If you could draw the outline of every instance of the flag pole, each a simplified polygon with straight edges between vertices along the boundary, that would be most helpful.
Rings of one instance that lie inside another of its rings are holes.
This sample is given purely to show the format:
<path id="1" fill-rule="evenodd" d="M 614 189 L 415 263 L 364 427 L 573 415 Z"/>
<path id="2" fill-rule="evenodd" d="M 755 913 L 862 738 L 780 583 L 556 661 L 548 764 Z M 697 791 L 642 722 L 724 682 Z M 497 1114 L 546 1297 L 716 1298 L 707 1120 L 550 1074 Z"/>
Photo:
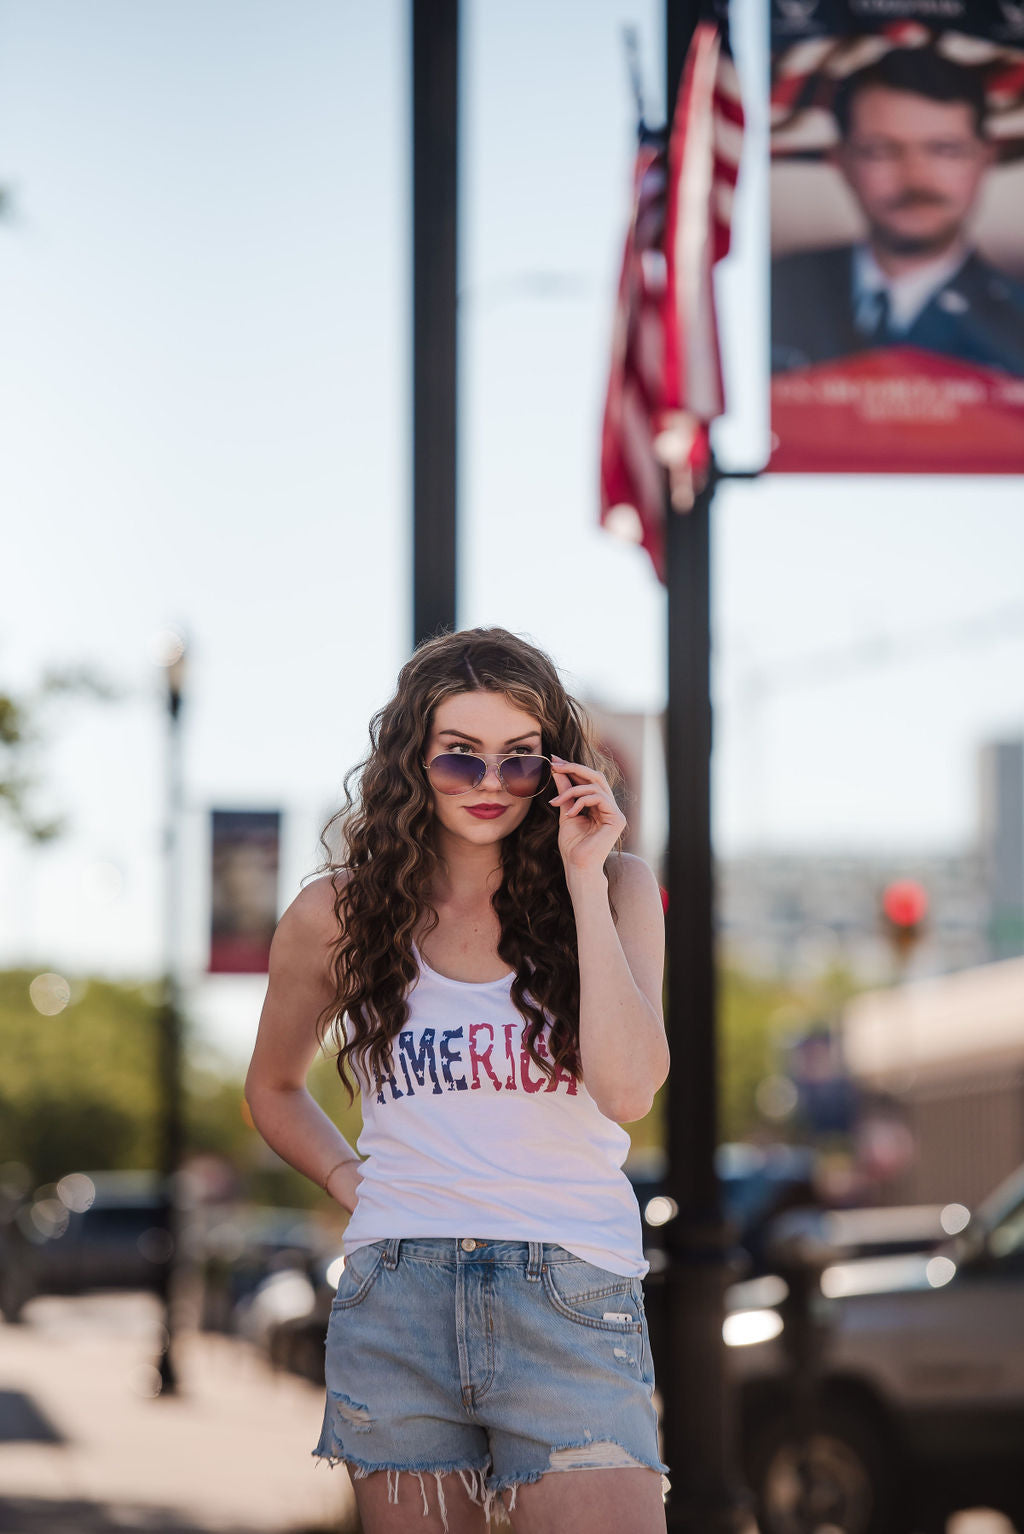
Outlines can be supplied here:
<path id="1" fill-rule="evenodd" d="M 459 0 L 410 0 L 412 56 L 413 354 L 413 644 L 456 625 L 456 307 Z"/>
<path id="2" fill-rule="evenodd" d="M 680 1212 L 666 1227 L 664 1351 L 656 1372 L 663 1401 L 663 1456 L 670 1469 L 671 1490 L 667 1507 L 668 1529 L 693 1534 L 733 1534 L 745 1523 L 748 1503 L 735 1470 L 722 1330 L 729 1252 L 715 1167 L 717 1139 L 716 989 L 710 779 L 712 720 L 710 685 L 710 528 L 716 475 L 713 468 L 688 513 L 676 512 L 665 495 L 668 693 L 666 733 L 669 825 L 667 870 L 668 1030 L 672 1053 L 667 1110 L 668 1191 Z M 700 0 L 665 0 L 666 116 L 671 121 L 686 56 L 701 14 Z"/>

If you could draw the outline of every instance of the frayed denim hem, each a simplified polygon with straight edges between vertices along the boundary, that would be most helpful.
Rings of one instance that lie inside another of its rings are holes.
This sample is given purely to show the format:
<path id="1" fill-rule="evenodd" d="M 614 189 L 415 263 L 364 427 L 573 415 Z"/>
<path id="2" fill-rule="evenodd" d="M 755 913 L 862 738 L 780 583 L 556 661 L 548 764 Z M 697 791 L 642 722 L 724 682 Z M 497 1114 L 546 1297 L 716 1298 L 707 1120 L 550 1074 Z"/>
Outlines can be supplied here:
<path id="1" fill-rule="evenodd" d="M 549 1465 L 502 1479 L 487 1476 L 490 1459 L 478 1466 L 462 1467 L 454 1464 L 430 1465 L 419 1467 L 369 1464 L 349 1456 L 315 1450 L 312 1457 L 325 1460 L 331 1466 L 344 1463 L 355 1481 L 382 1470 L 387 1477 L 389 1503 L 398 1503 L 398 1478 L 403 1471 L 418 1478 L 426 1517 L 430 1511 L 423 1479 L 424 1475 L 434 1475 L 437 1486 L 438 1502 L 444 1534 L 449 1534 L 445 1497 L 441 1477 L 447 1474 L 458 1474 L 471 1501 L 482 1508 L 489 1529 L 493 1518 L 496 1524 L 511 1527 L 510 1513 L 514 1510 L 519 1486 L 537 1483 L 545 1474 L 582 1469 L 643 1468 L 661 1474 L 663 1495 L 668 1491 L 667 1467 L 660 1460 L 654 1464 L 638 1459 L 622 1445 L 612 1440 L 589 1441 L 557 1445 L 549 1451 Z M 510 1492 L 507 1505 L 503 1495 Z"/>
<path id="2" fill-rule="evenodd" d="M 369 1464 L 351 1457 L 313 1450 L 313 1458 L 324 1460 L 332 1467 L 339 1463 L 346 1464 L 354 1481 L 383 1470 L 387 1477 L 389 1503 L 398 1504 L 398 1476 L 404 1472 L 418 1477 L 423 1503 L 423 1513 L 426 1517 L 430 1511 L 423 1479 L 424 1475 L 434 1475 L 437 1486 L 438 1503 L 444 1534 L 449 1534 L 446 1503 L 441 1477 L 447 1474 L 458 1474 L 470 1500 L 483 1509 L 488 1528 L 493 1518 L 496 1524 L 512 1525 L 501 1496 L 501 1489 L 488 1487 L 486 1482 L 490 1459 L 477 1466 L 463 1467 L 453 1464 L 418 1467 Z M 514 1486 L 509 1507 L 514 1507 L 515 1491 Z"/>

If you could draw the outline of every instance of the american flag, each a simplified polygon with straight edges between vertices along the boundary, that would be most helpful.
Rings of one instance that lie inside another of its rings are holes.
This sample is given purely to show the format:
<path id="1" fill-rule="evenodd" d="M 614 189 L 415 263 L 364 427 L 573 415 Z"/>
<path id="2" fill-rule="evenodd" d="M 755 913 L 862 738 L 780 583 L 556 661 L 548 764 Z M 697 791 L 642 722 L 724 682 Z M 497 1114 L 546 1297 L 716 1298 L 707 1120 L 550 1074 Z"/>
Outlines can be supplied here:
<path id="1" fill-rule="evenodd" d="M 601 523 L 610 530 L 642 544 L 663 581 L 666 489 L 676 511 L 689 510 L 709 468 L 709 422 L 725 408 L 711 273 L 716 262 L 727 253 L 743 130 L 740 91 L 724 24 L 708 18 L 697 25 L 686 60 L 668 142 L 642 127 L 634 173 L 633 206 L 619 284 L 601 450 Z"/>
<path id="2" fill-rule="evenodd" d="M 665 284 L 665 260 L 662 248 L 665 215 L 666 161 L 664 138 L 642 127 L 634 170 L 632 211 L 620 276 L 612 340 L 612 355 L 602 431 L 600 493 L 602 526 L 645 547 L 660 578 L 664 579 L 664 480 L 653 450 L 663 378 L 662 310 Z"/>

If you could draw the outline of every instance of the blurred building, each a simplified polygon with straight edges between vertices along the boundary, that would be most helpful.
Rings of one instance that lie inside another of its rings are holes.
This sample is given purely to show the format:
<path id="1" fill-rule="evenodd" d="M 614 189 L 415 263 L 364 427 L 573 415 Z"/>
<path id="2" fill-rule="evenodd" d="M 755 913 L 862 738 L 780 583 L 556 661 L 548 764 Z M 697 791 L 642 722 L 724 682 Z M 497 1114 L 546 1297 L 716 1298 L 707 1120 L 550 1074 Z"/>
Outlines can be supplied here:
<path id="1" fill-rule="evenodd" d="M 978 834 L 974 844 L 957 850 L 900 854 L 898 850 L 869 849 L 861 853 L 753 853 L 720 860 L 717 871 L 719 927 L 724 958 L 751 971 L 780 978 L 808 976 L 839 962 L 867 984 L 892 980 L 895 963 L 879 922 L 882 891 L 896 879 L 914 879 L 926 889 L 930 906 L 923 937 L 910 959 L 910 972 L 918 976 L 937 975 L 1024 953 L 1024 740 L 986 743 L 980 750 Z"/>
<path id="2" fill-rule="evenodd" d="M 889 1204 L 958 1200 L 972 1206 L 1024 1160 L 1024 959 L 1016 958 L 856 996 L 843 1011 L 842 1033 L 845 1061 L 861 1092 L 894 1113 L 909 1132 L 910 1155 L 895 1175 L 887 1179 L 881 1195 Z"/>
<path id="3" fill-rule="evenodd" d="M 915 972 L 936 974 L 977 965 L 990 957 L 988 931 L 989 903 L 982 855 L 973 850 L 964 853 L 900 855 L 895 852 L 752 854 L 721 860 L 717 871 L 720 933 L 724 959 L 752 972 L 779 978 L 808 976 L 839 963 L 862 981 L 879 984 L 893 976 L 893 956 L 880 926 L 881 897 L 885 887 L 897 878 L 917 880 L 926 890 L 930 901 L 927 929 L 911 961 Z"/>

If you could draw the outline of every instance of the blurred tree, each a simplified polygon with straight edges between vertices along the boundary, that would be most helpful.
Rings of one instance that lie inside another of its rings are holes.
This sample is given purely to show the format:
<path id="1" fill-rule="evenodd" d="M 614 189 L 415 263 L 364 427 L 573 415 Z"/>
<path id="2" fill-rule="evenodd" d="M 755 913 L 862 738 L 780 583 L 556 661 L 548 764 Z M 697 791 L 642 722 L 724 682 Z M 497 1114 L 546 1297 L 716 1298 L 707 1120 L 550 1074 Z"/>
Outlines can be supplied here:
<path id="1" fill-rule="evenodd" d="M 33 812 L 30 800 L 40 781 L 31 768 L 33 756 L 43 737 L 41 721 L 48 704 L 56 697 L 87 694 L 102 701 L 113 701 L 122 696 L 121 691 L 87 667 L 50 669 L 44 673 L 36 688 L 19 699 L 0 689 L 0 813 L 31 841 L 45 842 L 60 834 L 67 826 L 64 818 L 40 819 Z"/>
<path id="2" fill-rule="evenodd" d="M 158 1088 L 154 1068 L 157 1046 L 158 988 L 93 979 L 70 981 L 70 1002 L 53 1016 L 38 1011 L 29 992 L 36 972 L 20 968 L 0 973 L 0 1149 L 0 1161 L 26 1164 L 35 1183 L 54 1180 L 72 1170 L 145 1169 L 156 1166 Z M 242 1194 L 262 1202 L 315 1207 L 325 1202 L 322 1192 L 274 1155 L 253 1129 L 244 1100 L 242 1074 L 205 1045 L 187 1051 L 185 1120 L 187 1153 L 224 1156 L 238 1172 Z M 350 1110 L 329 1058 L 318 1060 L 310 1074 L 310 1089 L 352 1142 L 362 1126 L 358 1106 Z"/>
<path id="3" fill-rule="evenodd" d="M 0 1078 L 0 1161 L 24 1161 L 37 1181 L 51 1180 L 78 1168 L 152 1167 L 155 1151 L 154 1008 L 141 989 L 96 980 L 71 984 L 71 1001 L 52 1017 L 38 1011 L 28 992 L 35 973 L 25 969 L 0 973 L 0 1049 L 5 1066 Z"/>

